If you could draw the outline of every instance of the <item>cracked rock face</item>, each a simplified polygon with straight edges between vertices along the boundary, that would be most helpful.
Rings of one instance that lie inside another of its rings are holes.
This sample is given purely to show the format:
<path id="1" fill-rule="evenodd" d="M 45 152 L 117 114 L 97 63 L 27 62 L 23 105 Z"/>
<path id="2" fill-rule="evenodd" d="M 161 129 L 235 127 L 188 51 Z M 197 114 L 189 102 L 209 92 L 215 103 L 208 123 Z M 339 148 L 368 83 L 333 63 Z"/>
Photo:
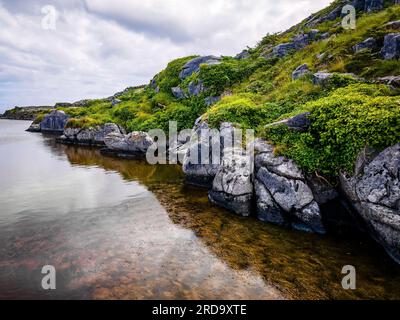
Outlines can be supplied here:
<path id="1" fill-rule="evenodd" d="M 383 59 L 388 60 L 400 59 L 400 33 L 392 33 L 387 35 L 386 35 L 384 39 L 384 45 L 381 52 Z"/>
<path id="2" fill-rule="evenodd" d="M 193 185 L 210 188 L 215 177 L 221 167 L 221 162 L 225 148 L 233 148 L 236 142 L 234 133 L 235 129 L 231 123 L 222 123 L 220 127 L 219 133 L 217 136 L 213 136 L 212 132 L 207 123 L 208 122 L 199 122 L 195 124 L 194 132 L 191 139 L 191 142 L 183 161 L 183 170 L 185 174 L 187 182 Z M 214 155 L 213 152 L 213 146 L 217 148 Z"/>
<path id="3" fill-rule="evenodd" d="M 210 200 L 214 203 L 245 217 L 250 216 L 252 209 L 253 190 L 252 175 L 252 160 L 250 156 L 243 154 L 242 149 L 231 149 L 229 153 L 226 149 L 221 167 L 218 171 L 213 182 L 213 185 L 209 195 Z"/>
<path id="4" fill-rule="evenodd" d="M 299 230 L 319 233 L 324 234 L 325 230 L 323 225 L 319 206 L 301 170 L 294 162 L 283 157 L 276 157 L 273 151 L 273 147 L 265 142 L 258 140 L 255 144 L 256 155 L 255 160 L 256 177 L 255 188 L 258 215 L 261 220 L 281 225 L 287 225 Z"/>
<path id="5" fill-rule="evenodd" d="M 396 261 L 400 262 L 400 143 L 381 153 L 365 166 L 363 172 L 350 178 L 341 173 L 341 186 L 344 192 L 353 205 L 356 210 L 367 224 L 370 233 L 377 241 L 383 245 L 388 252 Z"/>
<path id="6" fill-rule="evenodd" d="M 42 132 L 46 132 L 63 133 L 64 128 L 69 118 L 70 117 L 64 113 L 66 112 L 63 111 L 55 110 L 50 113 L 50 114 L 45 116 L 43 120 L 40 124 L 40 127 Z"/>
<path id="7" fill-rule="evenodd" d="M 91 128 L 65 128 L 64 132 L 63 139 L 68 141 L 73 142 L 84 144 L 97 145 L 104 145 L 106 136 L 112 133 L 116 133 L 120 134 L 121 130 L 119 126 L 113 123 L 109 123 L 104 125 Z"/>
<path id="8" fill-rule="evenodd" d="M 119 151 L 129 153 L 135 153 L 142 154 L 146 153 L 148 149 L 152 146 L 154 142 L 148 134 L 144 132 L 133 132 L 126 135 L 119 133 L 114 132 L 114 133 L 109 134 L 105 137 L 104 141 L 108 149 L 115 151 Z"/>

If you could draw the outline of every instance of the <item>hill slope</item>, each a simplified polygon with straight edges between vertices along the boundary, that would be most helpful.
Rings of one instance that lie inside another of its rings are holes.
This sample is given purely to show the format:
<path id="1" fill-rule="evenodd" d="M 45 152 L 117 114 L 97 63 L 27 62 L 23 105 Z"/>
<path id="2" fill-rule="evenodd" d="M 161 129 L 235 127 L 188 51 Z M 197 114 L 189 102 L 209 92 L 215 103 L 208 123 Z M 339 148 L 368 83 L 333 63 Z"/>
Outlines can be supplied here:
<path id="1" fill-rule="evenodd" d="M 179 122 L 179 129 L 190 128 L 200 115 L 214 127 L 225 121 L 229 121 L 245 128 L 253 128 L 261 136 L 273 142 L 277 147 L 278 152 L 293 159 L 307 172 L 317 172 L 333 179 L 341 169 L 351 170 L 358 152 L 366 145 L 382 149 L 400 141 L 400 106 L 399 87 L 400 64 L 399 59 L 400 41 L 395 36 L 399 32 L 399 23 L 390 23 L 400 19 L 400 7 L 395 0 L 381 1 L 357 0 L 353 1 L 335 1 L 327 8 L 315 14 L 285 32 L 265 36 L 256 47 L 244 51 L 236 57 L 185 57 L 170 62 L 166 68 L 154 77 L 148 86 L 131 88 L 110 98 L 90 101 L 80 104 L 56 106 L 73 117 L 66 126 L 88 127 L 113 121 L 129 131 L 145 131 L 155 128 L 168 129 L 168 122 L 172 120 Z M 269 124 L 305 112 L 310 112 L 311 126 L 302 132 L 290 130 L 281 126 L 265 127 Z M 357 9 L 357 27 L 353 30 L 345 30 L 341 24 L 341 12 L 343 5 L 351 2 Z"/>

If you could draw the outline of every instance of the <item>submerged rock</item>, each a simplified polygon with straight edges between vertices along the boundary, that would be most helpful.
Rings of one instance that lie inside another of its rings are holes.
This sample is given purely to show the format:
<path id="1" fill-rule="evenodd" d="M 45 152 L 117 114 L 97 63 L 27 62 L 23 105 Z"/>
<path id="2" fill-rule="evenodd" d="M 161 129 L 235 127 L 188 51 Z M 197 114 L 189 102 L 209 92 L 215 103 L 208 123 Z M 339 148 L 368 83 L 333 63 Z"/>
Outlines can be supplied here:
<path id="1" fill-rule="evenodd" d="M 365 222 L 369 232 L 374 239 L 379 242 L 396 261 L 400 264 L 400 143 L 394 146 L 385 150 L 362 168 L 358 168 L 358 175 L 350 176 L 342 173 L 340 176 L 341 186 L 343 191 L 355 209 Z"/>
<path id="2" fill-rule="evenodd" d="M 234 212 L 239 215 L 247 217 L 251 215 L 252 209 L 253 190 L 252 175 L 252 158 L 248 155 L 244 154 L 242 149 L 232 149 L 229 151 L 225 149 L 221 167 L 218 171 L 213 182 L 212 188 L 209 193 L 209 197 L 212 202 Z"/>
<path id="3" fill-rule="evenodd" d="M 325 233 L 325 229 L 322 223 L 322 218 L 320 213 L 320 209 L 310 188 L 306 183 L 306 179 L 299 167 L 291 160 L 281 157 L 275 156 L 273 147 L 262 140 L 258 140 L 255 144 L 256 155 L 255 160 L 256 179 L 255 186 L 257 209 L 257 213 L 260 220 L 277 224 L 282 225 L 290 226 L 296 229 L 310 232 Z"/>
<path id="4" fill-rule="evenodd" d="M 122 133 L 118 133 L 114 132 L 107 135 L 104 140 L 106 147 L 111 150 L 133 154 L 145 154 L 147 151 L 154 143 L 153 139 L 149 135 L 148 133 L 144 132 L 133 132 L 126 135 Z"/>
<path id="5" fill-rule="evenodd" d="M 65 112 L 64 111 L 54 110 L 49 114 L 45 116 L 43 120 L 40 124 L 41 131 L 45 133 L 57 133 L 62 134 L 64 130 L 64 128 L 69 118 L 69 116 L 65 114 Z"/>

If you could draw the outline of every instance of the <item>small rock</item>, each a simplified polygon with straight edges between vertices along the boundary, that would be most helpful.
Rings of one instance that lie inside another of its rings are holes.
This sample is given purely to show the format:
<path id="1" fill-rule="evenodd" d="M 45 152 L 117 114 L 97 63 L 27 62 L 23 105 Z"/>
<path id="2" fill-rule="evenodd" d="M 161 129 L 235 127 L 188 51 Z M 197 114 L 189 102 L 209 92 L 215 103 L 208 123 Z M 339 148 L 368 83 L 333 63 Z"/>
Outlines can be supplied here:
<path id="1" fill-rule="evenodd" d="M 385 25 L 386 29 L 395 30 L 400 30 L 400 20 L 396 21 L 394 21 L 390 22 Z"/>
<path id="2" fill-rule="evenodd" d="M 179 99 L 183 99 L 186 98 L 186 95 L 182 88 L 181 89 L 178 85 L 178 87 L 175 87 L 171 88 L 172 94 L 173 94 L 175 98 Z"/>
<path id="3" fill-rule="evenodd" d="M 381 52 L 383 59 L 388 60 L 400 59 L 400 33 L 392 33 L 387 35 L 386 35 L 384 39 L 384 45 Z"/>
<path id="4" fill-rule="evenodd" d="M 221 100 L 221 96 L 209 96 L 211 97 L 206 97 L 205 100 L 205 104 L 208 106 L 210 106 L 220 101 Z"/>
<path id="5" fill-rule="evenodd" d="M 198 81 L 197 83 L 193 81 L 189 83 L 188 88 L 188 92 L 190 96 L 197 96 L 201 94 L 206 91 L 206 89 L 202 81 Z"/>
<path id="6" fill-rule="evenodd" d="M 295 116 L 290 118 L 285 119 L 271 124 L 266 125 L 265 128 L 273 127 L 281 125 L 285 125 L 292 130 L 297 131 L 305 131 L 310 127 L 311 123 L 308 117 L 309 117 L 310 113 L 306 112 Z"/>
<path id="7" fill-rule="evenodd" d="M 246 59 L 251 56 L 250 55 L 250 54 L 248 50 L 243 50 L 243 51 L 235 56 L 235 59 L 240 60 Z"/>
<path id="8" fill-rule="evenodd" d="M 361 51 L 366 50 L 374 51 L 377 47 L 377 43 L 375 39 L 373 38 L 369 38 L 354 46 L 353 45 L 353 50 L 356 54 L 357 53 Z"/>
<path id="9" fill-rule="evenodd" d="M 397 89 L 400 88 L 400 76 L 389 76 L 380 78 L 377 79 L 379 83 L 385 84 L 393 88 L 393 89 Z"/>
<path id="10" fill-rule="evenodd" d="M 272 52 L 264 56 L 266 59 L 281 58 L 286 56 L 292 52 L 296 49 L 295 44 L 292 42 L 288 43 L 286 43 L 280 44 L 274 47 L 273 46 Z"/>
<path id="11" fill-rule="evenodd" d="M 306 75 L 310 73 L 310 72 L 309 68 L 307 64 L 302 64 L 304 65 L 301 65 L 294 70 L 292 74 L 292 79 L 295 80 L 305 76 Z"/>

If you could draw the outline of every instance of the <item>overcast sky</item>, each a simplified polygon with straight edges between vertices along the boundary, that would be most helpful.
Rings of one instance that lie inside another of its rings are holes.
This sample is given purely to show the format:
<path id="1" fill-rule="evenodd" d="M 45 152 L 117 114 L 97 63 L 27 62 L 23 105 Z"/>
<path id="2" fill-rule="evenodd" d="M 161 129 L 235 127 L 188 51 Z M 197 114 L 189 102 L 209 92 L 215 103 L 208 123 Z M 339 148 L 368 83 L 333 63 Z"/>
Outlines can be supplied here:
<path id="1" fill-rule="evenodd" d="M 52 105 L 57 102 L 71 102 L 85 98 L 96 98 L 109 96 L 129 86 L 145 84 L 172 59 L 193 54 L 235 55 L 247 46 L 254 46 L 265 34 L 284 30 L 311 14 L 327 6 L 332 0 L 140 0 L 0 0 L 0 112 L 15 105 Z M 52 22 L 52 12 L 42 8 L 51 4 L 56 10 L 55 26 Z"/>

